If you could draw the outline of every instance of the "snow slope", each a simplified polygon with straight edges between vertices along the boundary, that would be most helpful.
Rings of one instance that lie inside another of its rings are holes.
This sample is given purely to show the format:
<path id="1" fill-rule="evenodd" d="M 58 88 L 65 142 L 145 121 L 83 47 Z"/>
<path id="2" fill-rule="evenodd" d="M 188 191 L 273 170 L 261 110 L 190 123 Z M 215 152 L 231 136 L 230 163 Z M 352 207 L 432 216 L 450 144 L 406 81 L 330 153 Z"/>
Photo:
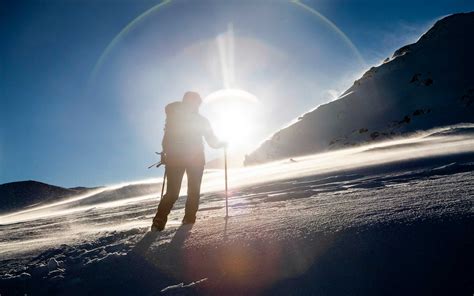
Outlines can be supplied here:
<path id="1" fill-rule="evenodd" d="M 474 68 L 474 12 L 451 15 L 440 20 L 415 43 L 403 47 L 396 51 L 392 58 L 387 58 L 384 63 L 369 70 L 335 101 L 320 106 L 299 118 L 296 122 L 277 132 L 246 157 L 245 165 L 260 163 L 296 156 L 303 155 L 380 140 L 393 138 L 401 134 L 459 123 L 474 122 L 474 76 L 472 72 Z"/>
<path id="2" fill-rule="evenodd" d="M 179 226 L 183 213 L 184 199 L 180 199 L 170 215 L 170 223 L 162 233 L 152 234 L 146 232 L 157 205 L 156 195 L 128 196 L 123 199 L 101 199 L 99 195 L 72 197 L 69 202 L 37 207 L 0 216 L 0 294 L 5 295 L 18 294 L 61 295 L 158 295 L 206 294 L 217 295 L 267 294 L 272 295 L 471 295 L 474 288 L 473 266 L 474 136 L 474 124 L 434 130 L 409 138 L 298 158 L 229 171 L 231 193 L 229 221 L 223 218 L 224 210 L 222 172 L 208 172 L 204 179 L 204 194 L 195 226 Z M 145 181 L 131 186 L 159 187 L 159 183 Z M 121 184 L 107 188 L 112 192 L 131 185 Z"/>

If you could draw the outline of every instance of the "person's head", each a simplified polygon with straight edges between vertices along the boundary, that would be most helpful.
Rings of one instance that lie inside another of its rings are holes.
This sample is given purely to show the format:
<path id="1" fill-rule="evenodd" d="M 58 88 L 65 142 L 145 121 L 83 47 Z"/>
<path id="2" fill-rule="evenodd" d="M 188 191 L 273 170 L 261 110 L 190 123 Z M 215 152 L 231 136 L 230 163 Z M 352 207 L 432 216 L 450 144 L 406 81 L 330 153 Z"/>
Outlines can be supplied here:
<path id="1" fill-rule="evenodd" d="M 199 108 L 202 103 L 202 100 L 200 96 L 197 92 L 189 91 L 185 93 L 182 100 L 184 106 L 193 112 L 198 112 Z"/>

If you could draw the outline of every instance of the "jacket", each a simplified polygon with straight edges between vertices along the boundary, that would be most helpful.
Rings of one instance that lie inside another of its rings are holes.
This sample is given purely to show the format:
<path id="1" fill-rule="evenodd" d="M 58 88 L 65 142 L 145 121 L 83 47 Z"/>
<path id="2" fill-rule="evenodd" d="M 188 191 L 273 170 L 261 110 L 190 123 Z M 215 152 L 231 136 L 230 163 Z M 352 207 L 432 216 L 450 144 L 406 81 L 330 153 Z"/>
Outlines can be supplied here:
<path id="1" fill-rule="evenodd" d="M 172 166 L 205 166 L 205 159 L 203 137 L 210 147 L 215 148 L 219 148 L 223 145 L 216 137 L 208 120 L 203 116 L 197 112 L 193 112 L 189 110 L 180 102 L 175 102 L 166 106 L 166 118 L 165 131 L 162 143 L 163 151 L 165 154 L 165 164 Z"/>

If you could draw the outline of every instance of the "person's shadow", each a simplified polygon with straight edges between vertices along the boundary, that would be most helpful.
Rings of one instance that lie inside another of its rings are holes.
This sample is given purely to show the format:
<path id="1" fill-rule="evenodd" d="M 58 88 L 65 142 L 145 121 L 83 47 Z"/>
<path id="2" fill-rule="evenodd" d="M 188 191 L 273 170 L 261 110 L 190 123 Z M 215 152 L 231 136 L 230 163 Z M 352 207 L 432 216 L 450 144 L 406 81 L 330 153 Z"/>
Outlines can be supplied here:
<path id="1" fill-rule="evenodd" d="M 183 247 L 184 243 L 189 236 L 190 234 L 191 229 L 193 228 L 194 224 L 184 224 L 179 227 L 175 234 L 170 243 L 170 247 L 173 249 L 179 249 Z"/>
<path id="2" fill-rule="evenodd" d="M 122 282 L 126 282 L 130 286 L 134 287 L 139 291 L 144 292 L 139 294 L 150 294 L 150 291 L 154 291 L 159 288 L 162 288 L 173 283 L 182 275 L 183 267 L 183 260 L 182 255 L 184 243 L 189 236 L 193 225 L 189 224 L 180 226 L 177 230 L 169 243 L 160 244 L 157 248 L 151 249 L 151 246 L 163 236 L 163 232 L 147 232 L 135 245 L 127 255 L 122 257 L 119 266 L 124 269 L 120 273 L 123 277 Z M 131 287 L 123 287 L 125 289 Z"/>
<path id="3" fill-rule="evenodd" d="M 191 229 L 192 229 L 194 224 L 184 224 L 178 228 L 169 245 L 169 250 L 177 250 L 181 249 L 184 244 L 185 240 L 189 237 Z M 131 250 L 132 254 L 141 255 L 145 255 L 150 248 L 153 243 L 160 236 L 161 232 L 148 232 Z"/>

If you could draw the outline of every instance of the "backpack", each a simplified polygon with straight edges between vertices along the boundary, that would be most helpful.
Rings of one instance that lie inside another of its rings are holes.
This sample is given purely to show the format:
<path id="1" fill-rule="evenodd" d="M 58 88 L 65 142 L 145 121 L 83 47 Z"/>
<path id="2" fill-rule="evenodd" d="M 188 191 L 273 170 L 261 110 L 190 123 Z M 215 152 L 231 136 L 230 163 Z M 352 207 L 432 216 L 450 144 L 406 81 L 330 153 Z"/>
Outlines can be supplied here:
<path id="1" fill-rule="evenodd" d="M 164 135 L 162 143 L 163 152 L 167 153 L 171 149 L 175 148 L 176 144 L 183 138 L 183 108 L 181 102 L 175 102 L 168 104 L 165 108 L 166 118 L 165 120 Z"/>

